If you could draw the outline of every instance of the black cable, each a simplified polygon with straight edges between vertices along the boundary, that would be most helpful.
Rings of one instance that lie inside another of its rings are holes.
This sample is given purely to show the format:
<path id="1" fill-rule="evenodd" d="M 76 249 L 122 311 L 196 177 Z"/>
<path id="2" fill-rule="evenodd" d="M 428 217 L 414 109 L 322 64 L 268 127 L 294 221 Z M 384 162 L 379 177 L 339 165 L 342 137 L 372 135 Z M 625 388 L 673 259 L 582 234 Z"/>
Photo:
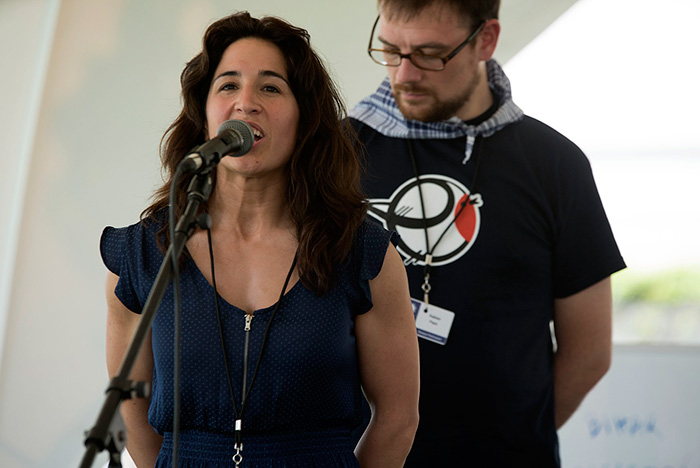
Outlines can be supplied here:
<path id="1" fill-rule="evenodd" d="M 179 448 L 180 406 L 180 381 L 181 377 L 180 356 L 181 326 L 181 311 L 179 267 L 177 254 L 174 249 L 170 249 L 171 253 L 170 261 L 173 272 L 173 319 L 174 323 L 173 350 L 174 367 L 173 384 L 173 422 L 172 426 L 173 442 L 173 449 L 172 454 L 173 466 L 178 466 Z M 184 171 L 178 165 L 170 185 L 169 200 L 169 222 L 170 242 L 171 246 L 175 240 L 175 208 L 177 184 Z"/>

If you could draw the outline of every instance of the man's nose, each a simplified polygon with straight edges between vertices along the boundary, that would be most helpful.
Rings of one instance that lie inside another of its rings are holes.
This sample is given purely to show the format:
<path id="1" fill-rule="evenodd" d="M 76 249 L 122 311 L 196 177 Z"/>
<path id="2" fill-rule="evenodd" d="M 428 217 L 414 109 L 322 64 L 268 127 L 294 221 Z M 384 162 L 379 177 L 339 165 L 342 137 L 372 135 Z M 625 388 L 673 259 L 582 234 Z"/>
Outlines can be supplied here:
<path id="1" fill-rule="evenodd" d="M 396 73 L 396 81 L 400 83 L 413 83 L 419 81 L 422 75 L 422 70 L 416 67 L 411 61 L 408 57 L 404 57 L 397 68 Z"/>

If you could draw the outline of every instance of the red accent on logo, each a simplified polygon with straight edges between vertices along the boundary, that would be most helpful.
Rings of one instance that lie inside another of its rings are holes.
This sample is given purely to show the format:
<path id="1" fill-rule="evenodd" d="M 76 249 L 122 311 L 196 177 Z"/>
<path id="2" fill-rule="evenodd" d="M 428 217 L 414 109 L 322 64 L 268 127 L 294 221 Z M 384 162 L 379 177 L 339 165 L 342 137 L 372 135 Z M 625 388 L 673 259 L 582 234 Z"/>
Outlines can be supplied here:
<path id="1" fill-rule="evenodd" d="M 465 194 L 456 205 L 454 210 L 455 218 L 455 225 L 459 232 L 466 241 L 470 242 L 474 236 L 476 225 L 476 215 L 474 206 L 469 203 L 469 195 Z M 461 208 L 465 202 L 464 208 Z"/>

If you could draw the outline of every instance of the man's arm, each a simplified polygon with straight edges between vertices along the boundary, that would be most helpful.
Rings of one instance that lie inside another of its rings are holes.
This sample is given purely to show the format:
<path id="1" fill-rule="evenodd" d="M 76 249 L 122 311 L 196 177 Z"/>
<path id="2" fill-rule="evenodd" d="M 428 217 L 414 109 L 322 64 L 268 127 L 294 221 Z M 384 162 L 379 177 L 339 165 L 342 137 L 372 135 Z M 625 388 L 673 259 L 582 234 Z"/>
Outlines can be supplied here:
<path id="1" fill-rule="evenodd" d="M 610 367 L 612 351 L 612 297 L 610 276 L 577 293 L 562 299 L 556 299 L 554 305 L 554 325 L 557 344 L 554 365 L 555 416 L 556 428 L 561 428 L 574 412 L 586 395 L 604 375 Z"/>

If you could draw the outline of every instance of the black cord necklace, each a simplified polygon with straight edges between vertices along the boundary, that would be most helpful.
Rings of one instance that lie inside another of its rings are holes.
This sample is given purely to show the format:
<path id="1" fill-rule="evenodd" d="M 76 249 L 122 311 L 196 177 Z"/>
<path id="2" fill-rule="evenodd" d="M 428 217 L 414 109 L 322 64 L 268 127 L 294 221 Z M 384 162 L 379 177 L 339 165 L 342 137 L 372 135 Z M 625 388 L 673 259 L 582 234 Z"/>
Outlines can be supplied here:
<path id="1" fill-rule="evenodd" d="M 412 139 L 407 139 L 409 154 L 418 188 L 426 247 L 424 274 L 424 281 L 421 287 L 424 293 L 425 312 L 427 312 L 429 301 L 429 294 L 432 288 L 430 281 L 430 273 L 433 254 L 437 246 L 457 220 L 468 204 L 474 205 L 482 198 L 476 191 L 477 176 L 479 171 L 481 159 L 480 154 L 480 145 L 474 144 L 475 161 L 476 165 L 473 174 L 469 197 L 460 203 L 460 207 L 449 225 L 443 231 L 434 244 L 430 246 L 425 203 L 417 160 L 415 156 L 414 148 Z"/>
<path id="2" fill-rule="evenodd" d="M 262 357 L 269 334 L 273 320 L 279 308 L 296 264 L 297 258 L 296 253 L 278 299 L 267 323 L 256 364 L 249 385 L 247 385 L 248 355 L 249 339 L 253 314 L 245 314 L 245 334 L 243 371 L 240 412 L 237 405 L 227 356 L 224 336 L 221 318 L 221 314 L 215 275 L 213 248 L 210 228 L 207 230 L 208 244 L 209 248 L 212 282 L 214 293 L 220 340 L 224 363 L 235 419 L 235 438 L 234 449 L 236 453 L 231 457 L 237 468 L 243 460 L 242 427 L 243 416 L 250 393 L 258 372 Z"/>

